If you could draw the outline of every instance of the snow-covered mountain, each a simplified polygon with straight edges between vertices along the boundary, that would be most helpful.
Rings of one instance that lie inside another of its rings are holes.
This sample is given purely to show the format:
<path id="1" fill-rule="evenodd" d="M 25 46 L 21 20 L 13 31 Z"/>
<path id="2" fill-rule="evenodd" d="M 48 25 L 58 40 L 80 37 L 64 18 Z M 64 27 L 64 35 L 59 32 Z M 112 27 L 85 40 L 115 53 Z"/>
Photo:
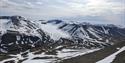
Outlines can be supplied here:
<path id="1" fill-rule="evenodd" d="M 125 39 L 125 28 L 120 27 L 112 24 L 92 24 L 84 22 L 79 22 L 75 21 L 77 22 L 72 21 L 68 21 L 56 20 L 50 20 L 46 22 L 43 21 L 42 23 L 47 24 L 53 24 L 53 25 L 58 27 L 58 29 L 62 29 L 60 30 L 67 32 L 72 38 L 72 39 L 75 43 L 79 43 L 79 45 L 84 45 L 86 47 L 90 47 L 88 46 L 93 47 L 97 47 L 95 46 L 99 47 L 106 46 L 110 44 L 110 45 L 118 42 L 119 41 L 124 41 Z"/>
<path id="2" fill-rule="evenodd" d="M 17 62 L 26 63 L 32 63 L 41 62 L 43 63 L 52 62 L 54 63 L 60 61 L 64 59 L 70 58 L 85 54 L 99 50 L 102 48 L 116 44 L 123 41 L 124 43 L 125 39 L 125 28 L 109 24 L 105 25 L 101 24 L 92 24 L 84 22 L 79 22 L 56 20 L 51 20 L 47 21 L 43 20 L 34 21 L 23 18 L 25 17 L 17 16 L 0 16 L 0 62 L 5 63 L 3 62 L 19 63 Z M 37 60 L 37 59 L 41 59 L 42 60 Z M 8 58 L 10 59 L 7 59 Z M 49 59 L 51 60 L 48 60 Z"/>
<path id="3" fill-rule="evenodd" d="M 27 20 L 24 18 L 20 16 L 1 16 L 0 19 L 0 39 L 1 37 L 0 46 L 0 52 L 6 53 L 10 53 L 24 51 L 33 47 L 38 47 L 42 45 L 43 43 L 52 41 L 54 40 L 50 39 L 50 36 L 46 34 L 45 33 L 44 31 L 35 24 L 28 20 Z"/>
<path id="4" fill-rule="evenodd" d="M 120 41 L 125 40 L 125 28 L 121 28 L 114 25 L 95 25 L 83 22 L 83 23 L 76 22 L 78 23 L 71 22 L 67 22 L 60 20 L 52 20 L 46 21 L 42 20 L 36 21 L 31 21 L 24 18 L 20 16 L 1 16 L 0 19 L 0 40 L 1 38 L 0 45 L 0 52 L 3 53 L 16 53 L 22 51 L 26 51 L 26 50 L 38 47 L 41 47 L 46 48 L 44 47 L 53 48 L 62 45 L 64 46 L 65 45 L 75 48 L 79 47 L 92 48 L 100 48 L 111 45 L 117 43 L 117 41 Z"/>
<path id="5" fill-rule="evenodd" d="M 92 24 L 84 22 L 78 23 L 80 22 L 74 22 L 70 21 L 66 22 L 61 20 L 51 20 L 45 23 L 50 23 L 57 26 L 58 28 L 64 31 L 69 33 L 72 37 L 74 39 L 78 39 L 76 38 L 80 39 L 79 38 L 83 39 L 83 41 L 87 41 L 87 39 L 92 40 L 102 41 L 107 42 L 111 42 L 116 41 L 113 39 L 117 39 L 116 38 L 121 40 L 121 38 L 122 40 L 124 36 L 125 38 L 125 28 L 121 28 L 112 24 L 104 24 L 106 25 L 100 24 Z"/>

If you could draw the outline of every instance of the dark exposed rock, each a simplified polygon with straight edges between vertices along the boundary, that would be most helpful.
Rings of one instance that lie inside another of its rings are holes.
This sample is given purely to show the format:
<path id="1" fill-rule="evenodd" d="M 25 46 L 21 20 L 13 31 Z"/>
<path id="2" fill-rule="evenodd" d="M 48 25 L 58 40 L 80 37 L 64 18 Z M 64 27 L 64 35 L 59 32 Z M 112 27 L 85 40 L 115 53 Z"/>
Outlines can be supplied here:
<path id="1" fill-rule="evenodd" d="M 3 62 L 6 63 L 15 63 L 15 61 L 14 60 L 10 60 L 10 61 Z"/>

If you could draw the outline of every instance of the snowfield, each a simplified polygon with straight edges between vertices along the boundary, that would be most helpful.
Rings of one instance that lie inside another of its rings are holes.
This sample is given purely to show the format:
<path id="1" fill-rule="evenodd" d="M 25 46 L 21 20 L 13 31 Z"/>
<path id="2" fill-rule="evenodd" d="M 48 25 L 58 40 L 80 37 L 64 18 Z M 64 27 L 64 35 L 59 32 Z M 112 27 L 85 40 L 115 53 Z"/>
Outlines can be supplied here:
<path id="1" fill-rule="evenodd" d="M 67 33 L 62 30 L 58 29 L 58 27 L 52 24 L 40 24 L 42 23 L 38 21 L 38 22 L 35 23 L 45 32 L 50 35 L 51 38 L 55 40 L 59 40 L 61 38 L 71 38 L 71 36 Z"/>

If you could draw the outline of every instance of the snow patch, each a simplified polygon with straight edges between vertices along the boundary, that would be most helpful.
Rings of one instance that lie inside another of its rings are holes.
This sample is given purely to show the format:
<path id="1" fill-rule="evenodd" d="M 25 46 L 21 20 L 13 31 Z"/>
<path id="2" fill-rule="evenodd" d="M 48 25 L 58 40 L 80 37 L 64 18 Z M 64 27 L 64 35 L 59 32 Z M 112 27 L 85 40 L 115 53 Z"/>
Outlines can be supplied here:
<path id="1" fill-rule="evenodd" d="M 64 49 L 60 51 L 56 51 L 58 52 L 57 55 L 48 55 L 43 52 L 42 54 L 34 55 L 33 52 L 28 52 L 27 50 L 28 54 L 28 57 L 25 57 L 28 59 L 22 62 L 23 63 L 56 63 L 56 61 L 60 61 L 66 59 L 78 56 L 86 54 L 99 50 L 100 49 Z M 14 60 L 15 62 L 16 63 L 20 60 L 26 59 L 20 55 L 23 53 L 19 53 L 21 54 L 13 55 L 9 55 L 14 57 L 15 58 L 11 58 L 1 61 L 0 62 L 1 63 L 3 63 L 7 61 Z M 32 59 L 37 57 L 50 57 L 52 58 L 44 59 Z M 61 47 L 60 45 L 59 47 Z M 59 60 L 60 59 L 62 60 Z"/>
<path id="2" fill-rule="evenodd" d="M 58 51 L 57 57 L 64 59 L 66 59 L 74 57 L 79 56 L 93 52 L 98 50 L 100 49 L 92 49 L 94 50 L 86 49 L 78 49 L 80 50 L 76 49 L 63 49 L 62 51 Z"/>
<path id="3" fill-rule="evenodd" d="M 125 50 L 125 46 L 123 47 L 118 51 L 107 57 L 95 63 L 110 63 L 115 59 L 116 55 Z"/>
<path id="4" fill-rule="evenodd" d="M 96 31 L 92 28 L 91 27 L 87 29 L 89 32 L 97 38 L 101 40 L 100 36 L 96 34 L 98 32 Z"/>

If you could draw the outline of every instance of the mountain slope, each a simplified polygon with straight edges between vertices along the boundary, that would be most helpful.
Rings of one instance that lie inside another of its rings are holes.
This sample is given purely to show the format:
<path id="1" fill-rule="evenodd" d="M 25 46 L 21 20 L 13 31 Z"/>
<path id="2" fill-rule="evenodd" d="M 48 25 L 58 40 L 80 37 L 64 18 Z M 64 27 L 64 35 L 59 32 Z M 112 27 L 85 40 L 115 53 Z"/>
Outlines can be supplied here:
<path id="1" fill-rule="evenodd" d="M 75 42 L 82 42 L 86 43 L 87 41 L 87 43 L 91 42 L 102 43 L 104 46 L 104 43 L 110 43 L 108 44 L 117 43 L 118 41 L 122 41 L 125 40 L 125 28 L 121 28 L 111 24 L 104 25 L 102 24 L 103 25 L 99 24 L 101 25 L 97 24 L 92 24 L 84 22 L 83 23 L 75 22 L 69 22 L 71 21 L 66 22 L 61 20 L 51 20 L 45 23 L 47 24 L 51 24 L 55 25 L 60 29 L 70 34 Z"/>
<path id="2" fill-rule="evenodd" d="M 98 61 L 99 61 L 113 54 L 113 53 L 118 52 L 120 49 L 122 49 L 123 47 L 125 47 L 125 42 L 124 41 L 123 42 L 119 42 L 119 43 L 112 46 L 107 47 L 100 50 L 99 51 L 95 51 L 95 52 L 89 53 L 85 55 L 78 56 L 74 58 L 70 58 L 62 61 L 60 63 L 95 63 L 98 62 L 99 63 Z M 114 59 L 112 63 L 118 63 L 118 62 L 124 63 L 124 58 L 125 58 L 124 54 L 122 54 L 119 58 L 118 57 L 116 57 L 117 58 L 117 60 Z M 107 61 L 104 62 L 100 62 L 100 63 L 105 63 L 111 61 L 110 59 L 112 59 L 112 58 L 109 58 Z M 123 49 L 123 53 L 125 49 Z M 119 50 L 117 48 L 119 48 Z M 108 60 L 110 60 L 108 61 Z M 119 54 L 118 55 L 119 55 Z"/>
<path id="3" fill-rule="evenodd" d="M 124 37 L 125 37 L 125 31 L 124 33 L 125 29 L 125 28 L 121 28 L 111 24 L 104 25 L 102 24 L 103 25 L 99 24 L 101 25 L 97 24 L 92 24 L 84 22 L 81 23 L 77 22 L 71 22 L 73 21 L 69 22 L 71 21 L 66 22 L 61 20 L 51 20 L 46 23 L 50 23 L 58 26 L 58 28 L 63 30 L 67 32 L 71 35 L 72 35 L 74 39 L 76 37 L 81 38 L 83 38 L 84 39 L 88 37 L 94 39 L 106 41 L 106 39 L 109 39 L 109 37 L 113 37 L 110 39 L 112 40 L 114 36 L 114 38 L 121 37 L 119 38 Z"/>
<path id="4" fill-rule="evenodd" d="M 4 16 L 0 17 L 1 24 L 0 29 L 0 36 L 1 40 L 0 45 L 0 52 L 7 53 L 9 53 L 11 51 L 11 53 L 13 53 L 12 51 L 17 52 L 23 51 L 29 49 L 33 47 L 37 47 L 41 46 L 44 42 L 48 42 L 50 39 L 48 35 L 41 29 L 35 24 L 28 20 L 27 20 L 24 18 L 20 16 Z"/>
<path id="5" fill-rule="evenodd" d="M 83 22 L 84 23 L 66 21 L 58 20 L 51 20 L 47 21 L 43 20 L 33 21 L 23 18 L 25 17 L 17 16 L 0 16 L 0 62 L 10 62 L 14 63 L 19 62 L 25 63 L 26 62 L 47 61 L 44 63 L 49 62 L 56 62 L 61 61 L 65 59 L 75 57 L 79 55 L 82 55 L 90 53 L 104 48 L 109 47 L 109 48 L 115 45 L 119 44 L 119 42 L 123 41 L 122 44 L 125 40 L 125 28 L 118 27 L 114 25 L 104 25 L 100 24 L 100 25 L 95 24 L 91 24 Z M 42 60 L 37 60 L 40 59 Z M 122 45 L 124 45 L 123 43 Z M 48 60 L 49 59 L 51 60 Z"/>
<path id="6" fill-rule="evenodd" d="M 0 45 L 0 52 L 7 53 L 10 51 L 18 52 L 28 50 L 26 49 L 31 49 L 35 47 L 46 47 L 51 48 L 62 45 L 67 45 L 68 47 L 77 48 L 84 48 L 82 47 L 89 48 L 101 48 L 107 46 L 109 46 L 113 44 L 117 43 L 117 41 L 120 41 L 125 40 L 125 28 L 120 28 L 114 25 L 94 25 L 87 23 L 84 22 L 82 23 L 67 22 L 60 20 L 38 21 L 31 21 L 24 18 L 20 16 L 1 16 L 0 19 L 1 23 L 0 28 L 0 36 L 1 40 Z"/>

